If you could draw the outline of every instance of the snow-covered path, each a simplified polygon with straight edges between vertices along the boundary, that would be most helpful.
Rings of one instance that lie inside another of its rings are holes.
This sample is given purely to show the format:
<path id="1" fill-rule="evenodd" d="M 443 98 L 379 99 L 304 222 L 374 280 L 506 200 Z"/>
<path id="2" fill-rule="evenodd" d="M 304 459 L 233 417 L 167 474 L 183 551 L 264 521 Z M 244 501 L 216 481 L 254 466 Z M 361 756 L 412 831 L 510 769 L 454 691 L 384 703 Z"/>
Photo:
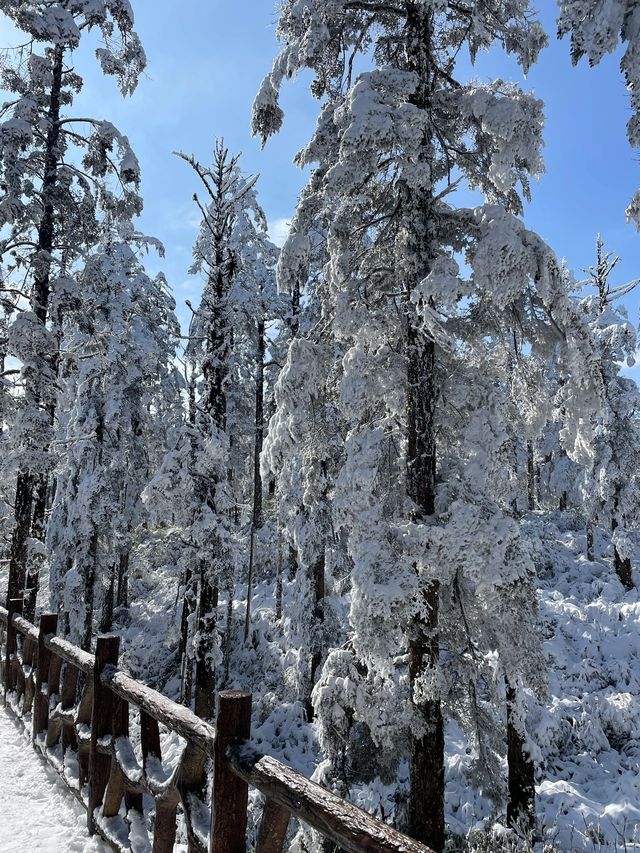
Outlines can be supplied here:
<path id="1" fill-rule="evenodd" d="M 0 853 L 107 853 L 110 849 L 100 839 L 88 837 L 86 826 L 86 812 L 53 769 L 35 753 L 19 723 L 0 705 Z"/>

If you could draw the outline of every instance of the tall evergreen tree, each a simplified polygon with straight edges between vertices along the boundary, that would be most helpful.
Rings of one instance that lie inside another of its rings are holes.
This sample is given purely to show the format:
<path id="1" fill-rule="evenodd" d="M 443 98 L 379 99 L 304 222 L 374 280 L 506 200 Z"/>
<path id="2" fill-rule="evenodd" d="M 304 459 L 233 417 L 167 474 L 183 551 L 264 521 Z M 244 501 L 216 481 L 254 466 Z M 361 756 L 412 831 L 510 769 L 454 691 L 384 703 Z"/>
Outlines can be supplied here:
<path id="1" fill-rule="evenodd" d="M 519 543 L 518 525 L 508 519 L 489 486 L 491 469 L 502 463 L 502 404 L 479 379 L 485 361 L 483 336 L 506 339 L 504 317 L 517 317 L 529 346 L 554 347 L 558 329 L 574 315 L 557 261 L 547 247 L 515 218 L 529 192 L 529 177 L 540 172 L 541 103 L 508 83 L 464 84 L 454 78 L 459 50 L 476 53 L 498 42 L 527 69 L 546 40 L 525 3 L 431 4 L 415 0 L 319 3 L 291 0 L 283 5 L 277 30 L 283 46 L 255 101 L 253 127 L 265 139 L 280 128 L 283 116 L 277 97 L 284 79 L 308 68 L 313 72 L 312 92 L 325 101 L 315 137 L 297 159 L 302 165 L 319 164 L 310 182 L 317 209 L 329 214 L 326 317 L 327 328 L 343 350 L 340 407 L 348 426 L 343 467 L 337 478 L 335 497 L 352 562 L 350 666 L 343 651 L 330 654 L 316 690 L 316 707 L 328 741 L 336 727 L 335 705 L 342 706 L 340 719 L 364 721 L 378 748 L 386 776 L 407 752 L 411 760 L 408 826 L 410 833 L 439 851 L 444 845 L 444 706 L 466 709 L 481 679 L 479 661 L 488 649 L 498 649 L 501 668 L 513 688 L 541 687 L 540 658 L 533 628 L 535 601 L 529 561 Z M 564 437 L 571 452 L 580 452 L 584 409 L 593 402 L 591 376 L 575 377 L 572 412 Z M 489 204 L 474 210 L 454 208 L 455 189 L 462 180 L 483 192 Z M 528 741 L 522 710 L 515 715 L 522 747 Z M 492 437 L 490 449 L 480 447 L 481 423 Z M 356 694 L 336 695 L 357 676 Z M 466 278 L 456 259 L 462 253 L 472 273 Z M 363 61 L 371 66 L 356 75 Z"/>
<path id="2" fill-rule="evenodd" d="M 633 587 L 631 556 L 634 548 L 629 533 L 637 528 L 640 517 L 638 466 L 638 449 L 640 441 L 638 418 L 640 400 L 636 383 L 621 373 L 621 365 L 631 366 L 635 363 L 638 333 L 627 317 L 626 310 L 615 302 L 638 286 L 639 280 L 634 280 L 614 287 L 610 278 L 620 258 L 605 251 L 602 239 L 598 236 L 596 244 L 596 263 L 587 270 L 588 278 L 584 283 L 596 292 L 581 300 L 581 307 L 588 320 L 602 382 L 603 405 L 595 420 L 595 457 L 591 466 L 586 470 L 582 485 L 584 506 L 589 526 L 597 519 L 612 529 L 614 568 L 623 586 L 628 590 Z"/>
<path id="3" fill-rule="evenodd" d="M 0 457 L 6 459 L 10 456 L 11 438 L 16 407 L 16 397 L 17 385 L 16 380 L 17 368 L 13 367 L 7 356 L 8 340 L 8 328 L 11 316 L 15 308 L 15 300 L 8 295 L 3 294 L 3 300 L 0 306 Z M 4 475 L 0 489 L 0 565 L 8 565 L 9 559 L 13 515 L 11 505 L 15 488 L 15 474 L 5 464 Z"/>
<path id="4" fill-rule="evenodd" d="M 12 97 L 5 105 L 0 146 L 0 172 L 4 191 L 0 208 L 0 222 L 6 230 L 0 245 L 6 287 L 13 273 L 22 280 L 29 307 L 18 314 L 9 333 L 9 351 L 23 363 L 23 394 L 13 443 L 18 469 L 14 507 L 15 521 L 11 546 L 8 599 L 20 598 L 27 588 L 26 614 L 33 617 L 38 576 L 26 577 L 31 544 L 43 539 L 51 457 L 49 452 L 55 408 L 55 392 L 58 366 L 56 330 L 60 318 L 51 315 L 51 296 L 59 282 L 66 282 L 83 251 L 97 241 L 95 184 L 109 172 L 117 173 L 124 191 L 118 198 L 111 196 L 109 201 L 120 208 L 140 209 L 137 193 L 138 166 L 126 139 L 108 122 L 73 118 L 68 112 L 83 81 L 71 63 L 71 53 L 79 44 L 83 33 L 95 28 L 101 33 L 103 43 L 96 54 L 104 73 L 114 75 L 123 94 L 131 94 L 145 65 L 145 56 L 134 28 L 130 3 L 87 0 L 56 2 L 18 0 L 3 4 L 3 12 L 26 33 L 30 43 L 19 52 L 16 62 L 3 68 L 2 86 Z"/>
<path id="5" fill-rule="evenodd" d="M 140 496 L 149 475 L 148 447 L 155 437 L 152 424 L 164 398 L 177 395 L 173 363 L 177 333 L 172 300 L 166 292 L 164 278 L 149 279 L 137 255 L 149 244 L 127 221 L 104 226 L 102 239 L 77 276 L 81 299 L 75 288 L 67 294 L 62 331 L 61 396 L 56 441 L 61 448 L 56 471 L 55 494 L 47 540 L 50 556 L 52 604 L 65 615 L 65 626 L 72 640 L 89 649 L 95 626 L 104 632 L 112 629 L 114 606 L 127 604 L 127 564 Z"/>
<path id="6" fill-rule="evenodd" d="M 289 603 L 282 623 L 286 644 L 296 649 L 287 679 L 294 687 L 293 698 L 304 703 L 309 719 L 313 714 L 311 695 L 326 653 L 326 620 L 335 630 L 336 624 L 326 612 L 331 591 L 327 586 L 331 577 L 340 578 L 346 549 L 334 534 L 334 516 L 331 498 L 341 463 L 346 425 L 338 408 L 341 348 L 326 332 L 332 313 L 324 268 L 328 260 L 326 244 L 332 214 L 320 205 L 317 190 L 329 164 L 325 163 L 313 175 L 302 195 L 279 259 L 277 271 L 278 289 L 286 300 L 290 299 L 290 318 L 285 317 L 280 345 L 285 348 L 284 362 L 274 389 L 274 411 L 269 425 L 262 465 L 273 479 L 278 510 L 278 534 L 289 546 Z M 280 610 L 282 579 L 280 575 L 276 607 Z M 329 124 L 325 132 L 333 132 Z"/>
<path id="7" fill-rule="evenodd" d="M 195 710 L 200 716 L 213 717 L 215 705 L 216 666 L 220 658 L 216 611 L 220 589 L 224 591 L 230 604 L 234 593 L 237 536 L 234 493 L 247 459 L 252 460 L 248 468 L 252 509 L 248 520 L 249 536 L 239 537 L 249 546 L 243 551 L 251 565 L 254 555 L 256 529 L 261 526 L 262 485 L 258 475 L 264 414 L 261 403 L 268 303 L 272 298 L 276 250 L 267 237 L 267 221 L 255 195 L 255 178 L 244 178 L 239 168 L 237 156 L 231 156 L 222 141 L 216 143 L 211 169 L 203 166 L 193 158 L 181 155 L 195 169 L 206 191 L 206 201 L 194 197 L 203 217 L 194 249 L 193 271 L 205 277 L 203 295 L 191 325 L 186 357 L 190 366 L 190 398 L 188 467 L 194 482 L 186 527 L 188 541 L 194 545 L 183 569 L 187 606 L 183 612 L 182 647 L 185 663 L 186 698 L 190 702 L 191 662 L 195 656 Z M 189 611 L 191 606 L 196 607 L 194 632 Z"/>

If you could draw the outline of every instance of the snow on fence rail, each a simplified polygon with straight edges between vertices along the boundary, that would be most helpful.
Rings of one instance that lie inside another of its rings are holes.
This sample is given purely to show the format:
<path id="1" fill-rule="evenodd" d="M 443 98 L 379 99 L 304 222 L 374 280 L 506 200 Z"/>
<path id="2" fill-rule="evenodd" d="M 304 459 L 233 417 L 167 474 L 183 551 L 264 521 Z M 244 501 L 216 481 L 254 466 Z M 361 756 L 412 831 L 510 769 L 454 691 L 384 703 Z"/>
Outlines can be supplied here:
<path id="1" fill-rule="evenodd" d="M 48 759 L 87 808 L 89 833 L 99 833 L 116 851 L 171 853 L 175 842 L 178 806 L 184 815 L 189 853 L 246 853 L 248 786 L 258 789 L 266 798 L 255 853 L 283 853 L 290 816 L 300 819 L 350 853 L 433 853 L 427 847 L 405 836 L 350 803 L 340 799 L 274 758 L 262 755 L 250 744 L 251 694 L 234 691 L 220 692 L 215 728 L 188 710 L 118 669 L 119 636 L 99 635 L 94 656 L 56 636 L 57 615 L 43 614 L 38 629 L 22 617 L 22 601 L 13 600 L 8 610 L 0 606 L 0 627 L 5 639 L 0 661 L 0 678 L 4 685 L 4 696 L 26 722 L 31 714 L 32 743 Z M 182 738 L 186 744 L 175 767 L 163 765 L 159 723 Z M 129 705 L 140 710 L 141 765 L 129 736 Z M 153 827 L 151 849 L 147 829 L 149 816 Z M 208 781 L 213 768 L 213 785 Z"/>

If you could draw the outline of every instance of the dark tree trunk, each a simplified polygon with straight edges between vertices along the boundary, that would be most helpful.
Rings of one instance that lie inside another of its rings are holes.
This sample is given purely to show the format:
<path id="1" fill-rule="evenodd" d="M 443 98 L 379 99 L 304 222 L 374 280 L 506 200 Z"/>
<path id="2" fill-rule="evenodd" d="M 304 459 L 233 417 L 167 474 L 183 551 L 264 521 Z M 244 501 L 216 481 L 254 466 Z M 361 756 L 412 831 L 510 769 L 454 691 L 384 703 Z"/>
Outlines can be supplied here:
<path id="1" fill-rule="evenodd" d="M 309 695 L 304 699 L 309 722 L 313 720 L 314 713 L 311 695 L 317 679 L 316 673 L 322 661 L 323 655 L 323 631 L 325 612 L 324 602 L 325 594 L 325 554 L 323 550 L 311 568 L 312 591 L 313 595 L 312 626 L 312 652 L 310 664 L 310 674 Z"/>
<path id="2" fill-rule="evenodd" d="M 614 566 L 616 573 L 626 590 L 633 589 L 632 567 L 630 558 L 622 558 L 614 545 Z M 612 533 L 618 528 L 618 522 L 614 515 L 612 518 Z"/>
<path id="3" fill-rule="evenodd" d="M 201 573 L 200 596 L 198 610 L 198 631 L 199 641 L 196 653 L 195 690 L 195 713 L 205 719 L 213 719 L 215 712 L 215 690 L 216 686 L 215 667 L 212 657 L 213 638 L 216 632 L 216 614 L 218 602 L 218 588 L 211 583 L 206 567 L 202 567 Z"/>
<path id="4" fill-rule="evenodd" d="M 193 657 L 189 648 L 191 617 L 197 606 L 197 581 L 189 564 L 184 569 L 183 588 L 183 598 L 181 612 L 179 645 L 178 650 L 181 672 L 180 698 L 182 703 L 188 707 L 192 706 L 193 680 Z M 196 442 L 195 438 L 196 420 L 195 382 L 192 374 L 188 382 L 188 417 L 192 432 L 190 439 L 190 469 L 194 470 L 196 462 Z M 188 547 L 193 547 L 190 543 Z"/>
<path id="5" fill-rule="evenodd" d="M 255 390 L 255 429 L 254 452 L 253 503 L 253 525 L 255 530 L 261 529 L 263 522 L 263 487 L 260 466 L 264 440 L 264 384 L 265 362 L 265 321 L 262 317 L 257 324 L 257 364 Z"/>
<path id="6" fill-rule="evenodd" d="M 248 571 L 245 615 L 244 634 L 244 640 L 247 641 L 249 635 L 251 618 L 251 602 L 253 583 L 255 552 L 255 530 L 252 525 L 250 533 Z"/>
<path id="7" fill-rule="evenodd" d="M 37 476 L 37 482 L 34 491 L 34 500 L 30 535 L 33 540 L 44 543 L 46 532 L 46 514 L 49 480 L 46 474 Z M 39 585 L 40 570 L 43 560 L 42 556 L 35 557 L 32 553 L 28 561 L 25 586 L 24 617 L 34 623 Z"/>
<path id="8" fill-rule="evenodd" d="M 42 215 L 38 230 L 37 246 L 34 250 L 34 277 L 31 307 L 40 323 L 46 324 L 48 315 L 55 220 L 55 200 L 58 178 L 60 115 L 64 50 L 58 46 L 53 53 L 52 79 L 48 115 L 49 124 L 44 155 L 43 179 L 41 191 Z M 12 537 L 9 568 L 8 599 L 23 596 L 26 580 L 28 553 L 28 542 L 32 529 L 44 530 L 44 508 L 38 499 L 34 508 L 34 490 L 39 488 L 40 475 L 25 469 L 19 473 L 16 486 L 15 509 L 15 525 Z M 41 405 L 41 391 L 37 377 L 28 377 L 25 391 L 26 403 L 35 406 Z M 37 580 L 32 576 L 29 584 L 37 589 Z M 46 363 L 48 354 L 42 354 Z"/>
<path id="9" fill-rule="evenodd" d="M 81 645 L 83 649 L 90 650 L 93 632 L 93 620 L 95 600 L 95 589 L 98 578 L 99 532 L 98 525 L 94 521 L 89 550 L 89 559 L 84 569 L 83 588 L 85 610 L 84 631 Z M 97 452 L 96 466 L 101 466 L 103 458 L 104 424 L 103 412 L 99 411 L 96 417 L 96 426 L 95 433 Z M 113 575 L 111 575 L 111 585 L 107 593 L 111 598 L 111 612 L 112 614 L 113 588 Z M 107 614 L 110 608 L 107 604 Z"/>
<path id="10" fill-rule="evenodd" d="M 406 356 L 407 360 L 407 496 L 412 501 L 416 520 L 435 513 L 436 461 L 435 417 L 437 393 L 435 345 L 425 334 L 411 300 L 414 289 L 429 272 L 433 261 L 436 239 L 432 191 L 418 191 L 403 185 L 400 189 L 401 232 L 404 245 L 397 247 L 411 265 L 410 272 L 403 272 L 407 326 Z M 424 728 L 423 736 L 413 738 L 410 773 L 409 812 L 409 834 L 437 852 L 444 848 L 444 725 L 440 698 L 415 702 Z M 417 107 L 428 112 L 431 108 L 437 72 L 433 39 L 435 26 L 434 11 L 430 4 L 411 2 L 406 4 L 405 50 L 408 67 L 416 73 L 419 83 L 412 101 Z M 421 612 L 412 626 L 409 647 L 409 674 L 412 693 L 417 682 L 426 671 L 438 666 L 440 650 L 438 629 L 439 585 L 431 582 L 421 590 Z M 421 157 L 426 168 L 430 168 L 434 155 L 431 132 L 426 130 Z"/>
<path id="11" fill-rule="evenodd" d="M 535 499 L 536 495 L 535 480 L 534 449 L 532 441 L 527 441 L 527 473 L 528 495 L 528 507 L 529 511 L 535 510 L 536 504 Z"/>
<path id="12" fill-rule="evenodd" d="M 412 836 L 426 844 L 435 851 L 440 851 L 444 848 L 445 836 L 444 807 L 445 781 L 444 750 L 444 723 L 440 699 L 423 701 L 418 707 L 426 730 L 421 737 L 414 740 L 410 776 L 409 831 Z M 430 615 L 416 627 L 417 636 L 412 642 L 410 648 L 410 679 L 412 686 L 428 667 L 436 667 L 439 655 L 438 622 L 439 588 L 433 583 L 424 593 L 424 608 Z"/>
<path id="13" fill-rule="evenodd" d="M 23 597 L 28 553 L 28 545 L 31 526 L 31 515 L 34 487 L 33 489 L 34 477 L 27 471 L 23 471 L 18 474 L 14 507 L 15 524 L 11 544 L 7 599 L 6 608 L 10 607 L 8 602 Z"/>
<path id="14" fill-rule="evenodd" d="M 277 548 L 276 582 L 275 589 L 275 614 L 276 620 L 280 621 L 282 617 L 283 585 L 283 561 L 282 544 L 280 536 L 280 524 L 277 525 L 277 534 L 279 538 Z"/>
<path id="15" fill-rule="evenodd" d="M 115 587 L 116 566 L 114 562 L 110 570 L 109 584 L 105 592 L 102 607 L 100 622 L 100 633 L 111 633 L 113 622 Z"/>
<path id="16" fill-rule="evenodd" d="M 117 607 L 128 607 L 128 581 L 129 567 L 130 551 L 128 549 L 119 555 L 118 566 L 117 589 L 116 602 Z"/>
<path id="17" fill-rule="evenodd" d="M 254 424 L 253 487 L 253 502 L 250 538 L 250 546 L 244 638 L 246 642 L 249 634 L 251 618 L 251 602 L 255 564 L 256 533 L 263 525 L 263 488 L 260 465 L 264 439 L 264 392 L 265 346 L 265 321 L 262 315 L 257 324 L 257 344 L 255 389 Z"/>
<path id="18" fill-rule="evenodd" d="M 230 588 L 227 595 L 226 614 L 225 639 L 223 665 L 223 673 L 224 684 L 226 685 L 229 679 L 233 637 L 233 588 Z"/>
<path id="19" fill-rule="evenodd" d="M 540 464 L 536 465 L 537 477 L 537 489 L 536 494 L 537 506 L 540 507 L 544 506 L 547 495 L 543 492 L 543 485 L 541 473 L 543 465 L 546 474 L 545 481 L 548 491 L 549 477 L 549 473 L 548 466 L 553 462 L 554 456 L 553 452 L 552 452 L 542 457 Z"/>
<path id="20" fill-rule="evenodd" d="M 301 299 L 301 293 L 304 282 L 299 281 L 297 276 L 296 278 L 291 296 L 291 313 L 289 321 L 289 326 L 292 339 L 295 338 L 299 335 L 299 322 Z"/>
<path id="21" fill-rule="evenodd" d="M 90 650 L 93 632 L 93 619 L 96 575 L 96 571 L 98 555 L 98 531 L 94 526 L 94 531 L 91 538 L 89 553 L 90 558 L 84 579 L 84 603 L 85 613 L 83 635 L 81 641 L 81 647 L 86 651 Z"/>
<path id="22" fill-rule="evenodd" d="M 507 748 L 508 770 L 508 794 L 507 817 L 508 824 L 529 832 L 533 831 L 535 824 L 535 770 L 533 762 L 524 747 L 524 739 L 517 713 L 517 693 L 515 688 L 505 679 L 506 689 L 507 711 Z"/>
<path id="23" fill-rule="evenodd" d="M 190 708 L 192 699 L 192 683 L 193 679 L 192 670 L 192 658 L 188 651 L 190 618 L 195 609 L 196 592 L 193 588 L 193 577 L 191 571 L 188 567 L 185 572 L 184 593 L 181 616 L 179 647 L 178 653 L 182 671 L 181 684 L 181 701 Z"/>
<path id="24" fill-rule="evenodd" d="M 589 519 L 587 523 L 586 532 L 586 543 L 587 551 L 586 556 L 589 561 L 593 562 L 595 558 L 594 527 L 594 523 L 593 519 Z"/>
<path id="25" fill-rule="evenodd" d="M 125 479 L 121 492 L 120 499 L 121 513 L 127 524 L 127 543 L 124 550 L 120 551 L 117 558 L 117 564 L 114 568 L 114 603 L 116 608 L 128 608 L 128 588 L 131 533 L 132 520 L 136 497 L 131 495 L 129 484 Z M 132 417 L 132 431 L 137 437 L 141 438 L 143 434 L 142 426 L 136 417 Z M 148 465 L 144 479 L 149 479 Z"/>
<path id="26" fill-rule="evenodd" d="M 290 544 L 288 548 L 288 557 L 287 561 L 288 565 L 288 580 L 293 581 L 297 575 L 298 567 L 298 555 L 295 547 Z"/>

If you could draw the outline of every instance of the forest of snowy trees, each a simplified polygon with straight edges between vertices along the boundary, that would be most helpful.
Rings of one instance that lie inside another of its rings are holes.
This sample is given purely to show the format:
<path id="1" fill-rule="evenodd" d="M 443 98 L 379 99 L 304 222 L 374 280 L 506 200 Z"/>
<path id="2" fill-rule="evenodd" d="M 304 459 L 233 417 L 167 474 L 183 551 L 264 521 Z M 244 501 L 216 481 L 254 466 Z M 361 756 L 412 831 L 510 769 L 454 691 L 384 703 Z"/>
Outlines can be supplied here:
<path id="1" fill-rule="evenodd" d="M 630 94 L 629 144 L 640 149 L 640 6 L 633 0 L 557 0 L 557 32 L 545 32 L 528 0 L 280 0 L 273 57 L 253 104 L 238 105 L 261 143 L 288 129 L 280 91 L 299 75 L 318 111 L 315 129 L 295 160 L 307 176 L 282 247 L 274 244 L 260 199 L 260 181 L 219 135 L 206 156 L 176 151 L 186 178 L 197 180 L 192 268 L 202 287 L 181 329 L 172 285 L 148 260 L 172 250 L 137 225 L 143 207 L 140 164 L 128 138 L 96 102 L 92 116 L 78 110 L 88 38 L 100 70 L 130 99 L 148 64 L 129 0 L 1 0 L 0 10 L 23 37 L 2 51 L 0 136 L 0 588 L 7 601 L 23 597 L 25 617 L 58 612 L 61 635 L 88 651 L 100 632 L 120 633 L 125 664 L 134 675 L 213 721 L 218 691 L 238 687 L 254 693 L 254 735 L 263 748 L 436 851 L 632 849 L 640 837 L 640 603 L 636 587 L 640 540 L 640 391 L 626 371 L 636 362 L 636 318 L 626 307 L 638 281 L 618 276 L 619 257 L 592 222 L 593 251 L 576 271 L 527 224 L 527 203 L 544 168 L 544 103 L 512 81 L 468 78 L 466 61 L 490 50 L 511 55 L 525 72 L 544 59 L 547 40 L 560 38 L 571 62 L 597 65 L 609 52 L 621 52 L 620 92 Z M 307 827 L 291 824 L 289 849 L 298 853 L 335 850 Z M 640 227 L 640 191 L 628 186 L 628 225 Z M 483 201 L 468 207 L 468 188 Z"/>

